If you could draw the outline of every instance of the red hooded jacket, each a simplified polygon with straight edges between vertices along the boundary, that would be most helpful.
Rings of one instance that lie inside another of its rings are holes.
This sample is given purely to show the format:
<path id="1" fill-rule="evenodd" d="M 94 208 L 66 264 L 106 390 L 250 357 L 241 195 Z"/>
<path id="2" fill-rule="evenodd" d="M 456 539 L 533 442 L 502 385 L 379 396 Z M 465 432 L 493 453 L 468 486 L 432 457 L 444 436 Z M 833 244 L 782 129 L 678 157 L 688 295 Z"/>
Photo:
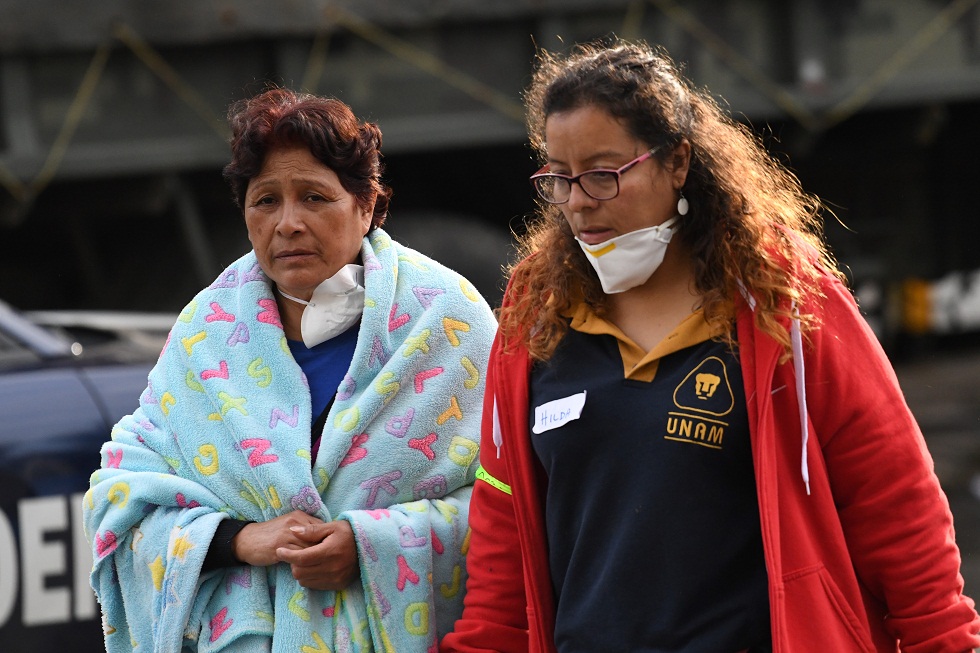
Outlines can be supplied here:
<path id="1" fill-rule="evenodd" d="M 962 594 L 963 583 L 950 510 L 921 433 L 903 397 L 893 369 L 844 285 L 828 278 L 822 297 L 809 309 L 820 318 L 820 328 L 809 332 L 801 359 L 779 363 L 782 346 L 755 327 L 751 307 L 742 301 L 738 308 L 737 333 L 747 404 L 769 590 L 774 653 L 882 652 L 966 652 L 980 645 L 980 622 L 971 599 Z M 442 652 L 526 651 L 553 652 L 555 611 L 545 534 L 542 470 L 533 451 L 528 426 L 528 388 L 531 360 L 523 346 L 504 352 L 497 341 L 492 349 L 484 408 L 480 481 L 475 484 L 470 515 L 472 533 L 467 565 L 469 576 L 463 616 L 442 642 Z"/>

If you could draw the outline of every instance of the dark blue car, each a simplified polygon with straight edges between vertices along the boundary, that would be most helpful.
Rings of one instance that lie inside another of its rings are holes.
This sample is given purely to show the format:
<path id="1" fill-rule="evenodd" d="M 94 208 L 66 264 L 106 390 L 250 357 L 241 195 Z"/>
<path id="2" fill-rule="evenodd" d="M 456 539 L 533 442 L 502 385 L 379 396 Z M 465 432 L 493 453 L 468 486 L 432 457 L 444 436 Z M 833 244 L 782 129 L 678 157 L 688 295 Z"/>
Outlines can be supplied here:
<path id="1" fill-rule="evenodd" d="M 0 301 L 0 543 L 0 647 L 4 652 L 70 651 L 76 653 L 104 651 L 99 608 L 88 580 L 93 559 L 82 530 L 81 507 L 90 474 L 99 466 L 99 450 L 117 420 L 135 409 L 162 343 L 170 318 L 151 315 L 145 325 L 118 314 L 20 314 Z M 39 325 L 39 321 L 62 324 L 56 328 Z"/>

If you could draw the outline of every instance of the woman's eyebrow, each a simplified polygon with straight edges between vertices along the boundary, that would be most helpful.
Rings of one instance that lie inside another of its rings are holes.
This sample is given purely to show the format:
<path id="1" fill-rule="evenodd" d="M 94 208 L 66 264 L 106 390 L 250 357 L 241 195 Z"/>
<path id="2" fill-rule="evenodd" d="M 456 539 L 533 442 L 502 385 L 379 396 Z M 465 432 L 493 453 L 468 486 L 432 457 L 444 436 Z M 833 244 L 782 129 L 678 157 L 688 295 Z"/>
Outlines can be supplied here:
<path id="1" fill-rule="evenodd" d="M 629 156 L 619 151 L 609 150 L 605 150 L 591 154 L 581 161 L 582 163 L 590 167 L 594 167 L 594 162 L 598 160 L 612 158 L 621 158 L 627 156 Z M 559 164 L 568 165 L 563 160 L 548 157 L 549 164 Z"/>
<path id="2" fill-rule="evenodd" d="M 257 176 L 251 179 L 250 187 L 249 190 L 253 190 L 264 187 L 278 185 L 275 177 L 262 175 L 264 176 Z"/>

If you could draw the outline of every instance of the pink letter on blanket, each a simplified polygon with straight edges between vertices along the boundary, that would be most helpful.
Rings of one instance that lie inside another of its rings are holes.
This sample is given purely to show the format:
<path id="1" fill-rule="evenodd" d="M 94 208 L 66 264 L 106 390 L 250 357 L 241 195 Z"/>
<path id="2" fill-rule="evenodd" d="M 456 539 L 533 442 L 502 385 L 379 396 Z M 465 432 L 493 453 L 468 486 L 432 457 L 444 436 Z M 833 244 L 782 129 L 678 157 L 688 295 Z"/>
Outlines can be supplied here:
<path id="1" fill-rule="evenodd" d="M 271 443 L 269 439 L 254 438 L 242 440 L 240 444 L 243 449 L 256 449 L 249 454 L 249 463 L 253 468 L 268 463 L 276 462 L 279 457 L 275 454 L 271 454 L 265 455 L 265 451 L 271 447 Z"/>
<path id="2" fill-rule="evenodd" d="M 213 313 L 205 317 L 205 321 L 209 323 L 215 321 L 220 321 L 231 322 L 235 321 L 235 316 L 224 311 L 218 302 L 211 302 L 210 307 Z"/>
<path id="3" fill-rule="evenodd" d="M 399 569 L 397 583 L 397 587 L 399 591 L 403 591 L 407 581 L 417 585 L 419 581 L 419 575 L 410 568 L 404 556 L 400 555 L 397 558 L 397 562 Z"/>
<path id="4" fill-rule="evenodd" d="M 191 508 L 200 507 L 201 504 L 195 500 L 188 501 L 184 494 L 178 492 L 175 497 L 178 505 L 182 508 Z"/>
<path id="5" fill-rule="evenodd" d="M 419 451 L 425 455 L 428 460 L 434 460 L 436 456 L 431 448 L 431 444 L 436 441 L 438 437 L 436 433 L 431 433 L 423 438 L 410 439 L 408 442 L 409 446 Z"/>
<path id="6" fill-rule="evenodd" d="M 352 445 L 344 459 L 340 462 L 339 466 L 342 467 L 362 459 L 369 453 L 362 445 L 367 442 L 369 436 L 366 432 L 361 434 L 355 435 L 352 439 Z"/>
<path id="7" fill-rule="evenodd" d="M 396 317 L 395 315 L 399 306 L 396 302 L 392 307 L 389 317 L 389 332 L 393 332 L 411 320 L 410 316 L 406 313 Z"/>
<path id="8" fill-rule="evenodd" d="M 264 310 L 258 313 L 257 318 L 258 321 L 282 328 L 282 325 L 279 317 L 278 308 L 275 300 L 269 299 L 260 299 L 257 304 Z"/>
<path id="9" fill-rule="evenodd" d="M 228 365 L 226 361 L 221 361 L 218 369 L 208 369 L 201 372 L 201 376 L 202 380 L 206 380 L 217 377 L 223 379 L 229 379 L 229 374 Z"/>
<path id="10" fill-rule="evenodd" d="M 418 394 L 422 393 L 424 389 L 424 382 L 429 379 L 439 375 L 445 370 L 441 367 L 436 367 L 431 369 L 421 371 L 415 375 L 414 384 L 415 392 Z"/>
<path id="11" fill-rule="evenodd" d="M 433 549 L 437 554 L 441 555 L 444 551 L 444 547 L 441 541 L 437 536 L 434 529 L 430 529 L 430 533 L 432 541 L 432 545 Z"/>
<path id="12" fill-rule="evenodd" d="M 97 553 L 100 559 L 113 552 L 116 548 L 118 544 L 116 534 L 112 531 L 105 531 L 104 536 L 100 536 L 97 532 L 95 539 Z"/>
<path id="13" fill-rule="evenodd" d="M 212 631 L 210 637 L 210 641 L 213 643 L 233 624 L 234 620 L 228 618 L 226 622 L 228 608 L 226 607 L 220 611 L 211 619 L 210 624 Z"/>
<path id="14" fill-rule="evenodd" d="M 123 458 L 123 451 L 124 450 L 120 449 L 115 452 L 108 450 L 107 453 L 107 457 L 106 468 L 112 468 L 119 469 L 121 463 Z"/>

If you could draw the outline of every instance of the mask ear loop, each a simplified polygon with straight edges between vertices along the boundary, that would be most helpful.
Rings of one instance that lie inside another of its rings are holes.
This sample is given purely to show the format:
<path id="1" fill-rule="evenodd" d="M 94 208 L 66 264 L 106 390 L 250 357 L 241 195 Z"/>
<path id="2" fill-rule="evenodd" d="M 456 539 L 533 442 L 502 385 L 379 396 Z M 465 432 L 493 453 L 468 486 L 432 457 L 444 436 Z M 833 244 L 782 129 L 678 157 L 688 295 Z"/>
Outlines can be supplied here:
<path id="1" fill-rule="evenodd" d="M 297 303 L 302 305 L 307 306 L 311 305 L 311 302 L 295 297 L 281 290 L 280 288 L 276 287 L 276 289 L 280 295 Z"/>

